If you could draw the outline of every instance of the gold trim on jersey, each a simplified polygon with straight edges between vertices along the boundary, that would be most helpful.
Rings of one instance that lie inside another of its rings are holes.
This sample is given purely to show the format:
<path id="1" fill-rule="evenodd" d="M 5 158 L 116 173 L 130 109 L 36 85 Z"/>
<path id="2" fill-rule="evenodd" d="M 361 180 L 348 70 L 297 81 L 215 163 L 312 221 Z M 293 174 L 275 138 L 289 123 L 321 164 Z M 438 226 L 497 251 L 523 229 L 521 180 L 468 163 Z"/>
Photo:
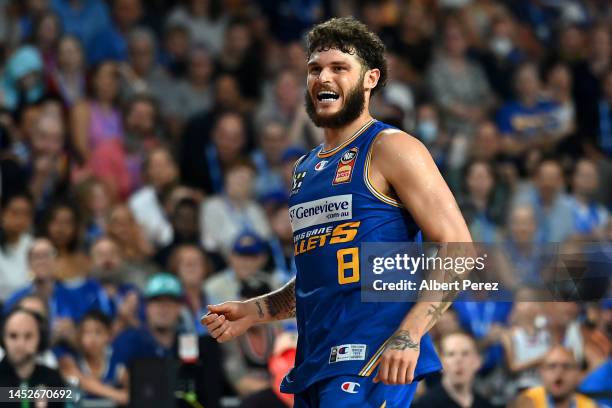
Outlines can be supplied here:
<path id="1" fill-rule="evenodd" d="M 386 400 L 384 401 L 383 402 L 380 407 L 381 408 L 386 408 Z"/>
<path id="2" fill-rule="evenodd" d="M 387 204 L 397 207 L 403 207 L 402 203 L 395 199 L 377 190 L 371 182 L 369 175 L 369 166 L 371 161 L 373 148 L 377 138 L 378 138 L 382 132 L 375 136 L 368 150 L 364 167 L 364 181 L 367 187 L 373 195 L 381 201 Z"/>
<path id="3" fill-rule="evenodd" d="M 386 346 L 390 339 L 389 338 L 382 344 L 376 352 L 358 374 L 360 376 L 364 376 L 366 377 L 370 375 L 379 362 L 379 360 Z"/>
<path id="4" fill-rule="evenodd" d="M 320 158 L 326 158 L 332 156 L 340 150 L 345 147 L 356 139 L 360 135 L 366 130 L 377 120 L 371 119 L 358 130 L 356 131 L 354 135 L 344 142 L 338 146 L 332 149 L 325 151 L 322 149 L 316 154 Z"/>

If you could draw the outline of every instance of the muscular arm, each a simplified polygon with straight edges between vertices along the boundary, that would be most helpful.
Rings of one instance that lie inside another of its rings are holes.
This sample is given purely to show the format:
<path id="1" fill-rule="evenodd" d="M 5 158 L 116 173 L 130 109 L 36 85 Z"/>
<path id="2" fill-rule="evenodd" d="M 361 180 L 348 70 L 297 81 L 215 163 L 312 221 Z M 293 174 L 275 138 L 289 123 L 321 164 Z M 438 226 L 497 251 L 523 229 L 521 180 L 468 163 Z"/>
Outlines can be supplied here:
<path id="1" fill-rule="evenodd" d="M 391 131 L 380 134 L 373 147 L 370 177 L 375 187 L 389 195 L 396 195 L 421 229 L 428 240 L 441 243 L 469 243 L 468 246 L 460 245 L 449 246 L 443 249 L 446 253 L 437 256 L 458 256 L 460 251 L 462 256 L 472 248 L 469 244 L 472 240 L 469 231 L 455 200 L 427 150 L 420 141 L 400 131 Z M 436 298 L 429 297 L 425 300 L 420 300 L 409 312 L 400 325 L 398 331 L 390 342 L 400 341 L 407 345 L 418 345 L 419 338 L 433 327 L 443 313 L 451 305 L 455 292 L 442 293 Z"/>
<path id="2" fill-rule="evenodd" d="M 208 305 L 209 312 L 201 318 L 202 324 L 206 325 L 212 337 L 220 342 L 224 342 L 243 334 L 253 325 L 291 318 L 295 316 L 296 307 L 295 294 L 295 277 L 283 287 L 266 295 L 243 301 L 231 301 L 216 305 Z"/>
<path id="3" fill-rule="evenodd" d="M 257 316 L 257 322 L 260 323 L 287 319 L 294 317 L 296 312 L 295 289 L 295 278 L 292 278 L 286 285 L 279 289 L 270 293 L 248 301 L 252 306 L 256 312 Z"/>

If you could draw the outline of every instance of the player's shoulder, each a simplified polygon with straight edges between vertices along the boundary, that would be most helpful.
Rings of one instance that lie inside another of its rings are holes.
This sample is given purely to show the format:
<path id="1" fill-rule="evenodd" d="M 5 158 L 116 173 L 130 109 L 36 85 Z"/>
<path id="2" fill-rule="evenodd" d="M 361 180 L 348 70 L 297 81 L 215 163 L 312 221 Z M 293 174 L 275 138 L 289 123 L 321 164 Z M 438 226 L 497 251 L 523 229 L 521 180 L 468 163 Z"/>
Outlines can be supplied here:
<path id="1" fill-rule="evenodd" d="M 379 156 L 380 157 L 392 159 L 398 156 L 398 153 L 409 151 L 413 156 L 426 155 L 430 155 L 424 144 L 417 138 L 406 132 L 400 129 L 392 127 L 384 129 L 377 133 L 372 144 L 373 157 Z"/>

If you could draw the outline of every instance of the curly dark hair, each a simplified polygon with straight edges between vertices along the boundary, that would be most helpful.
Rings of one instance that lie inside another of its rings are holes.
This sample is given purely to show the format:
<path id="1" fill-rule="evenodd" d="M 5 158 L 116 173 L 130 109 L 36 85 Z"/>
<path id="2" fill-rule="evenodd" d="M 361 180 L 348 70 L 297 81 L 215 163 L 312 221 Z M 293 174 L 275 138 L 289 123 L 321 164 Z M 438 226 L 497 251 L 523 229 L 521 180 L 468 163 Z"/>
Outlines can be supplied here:
<path id="1" fill-rule="evenodd" d="M 378 35 L 368 29 L 366 25 L 352 17 L 343 17 L 341 18 L 333 18 L 317 25 L 313 27 L 307 36 L 308 52 L 308 58 L 315 52 L 336 49 L 342 52 L 357 56 L 361 61 L 363 66 L 367 69 L 380 69 L 380 77 L 376 86 L 372 91 L 373 93 L 385 86 L 387 78 L 387 64 L 385 58 L 385 47 Z"/>

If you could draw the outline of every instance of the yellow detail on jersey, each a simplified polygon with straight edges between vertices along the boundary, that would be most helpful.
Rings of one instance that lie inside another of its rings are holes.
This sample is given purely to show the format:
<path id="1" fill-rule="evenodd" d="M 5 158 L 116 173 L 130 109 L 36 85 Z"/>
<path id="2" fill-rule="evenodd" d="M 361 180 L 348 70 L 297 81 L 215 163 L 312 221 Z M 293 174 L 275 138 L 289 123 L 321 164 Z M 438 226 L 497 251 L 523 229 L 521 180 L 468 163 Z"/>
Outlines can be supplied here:
<path id="1" fill-rule="evenodd" d="M 352 142 L 359 136 L 367 130 L 376 120 L 372 119 L 363 126 L 352 136 L 347 140 L 338 146 L 332 149 L 325 151 L 322 149 L 316 154 L 320 158 L 325 158 L 329 157 L 333 155 L 348 145 Z"/>
<path id="2" fill-rule="evenodd" d="M 372 152 L 376 139 L 382 132 L 375 137 L 370 146 L 367 153 L 364 168 L 364 181 L 366 186 L 374 196 L 383 202 L 390 205 L 397 207 L 403 207 L 403 205 L 397 200 L 377 190 L 371 182 L 369 175 L 369 168 L 372 156 Z"/>
<path id="3" fill-rule="evenodd" d="M 294 243 L 294 255 L 299 255 L 324 246 L 328 244 L 336 244 L 349 242 L 355 239 L 361 222 L 359 221 L 353 221 L 337 225 L 331 232 L 313 235 L 307 237 L 299 240 Z"/>
<path id="4" fill-rule="evenodd" d="M 365 366 L 361 370 L 358 375 L 361 376 L 369 376 L 377 365 L 378 365 L 380 357 L 381 357 L 388 342 L 389 342 L 390 338 L 382 344 Z"/>

